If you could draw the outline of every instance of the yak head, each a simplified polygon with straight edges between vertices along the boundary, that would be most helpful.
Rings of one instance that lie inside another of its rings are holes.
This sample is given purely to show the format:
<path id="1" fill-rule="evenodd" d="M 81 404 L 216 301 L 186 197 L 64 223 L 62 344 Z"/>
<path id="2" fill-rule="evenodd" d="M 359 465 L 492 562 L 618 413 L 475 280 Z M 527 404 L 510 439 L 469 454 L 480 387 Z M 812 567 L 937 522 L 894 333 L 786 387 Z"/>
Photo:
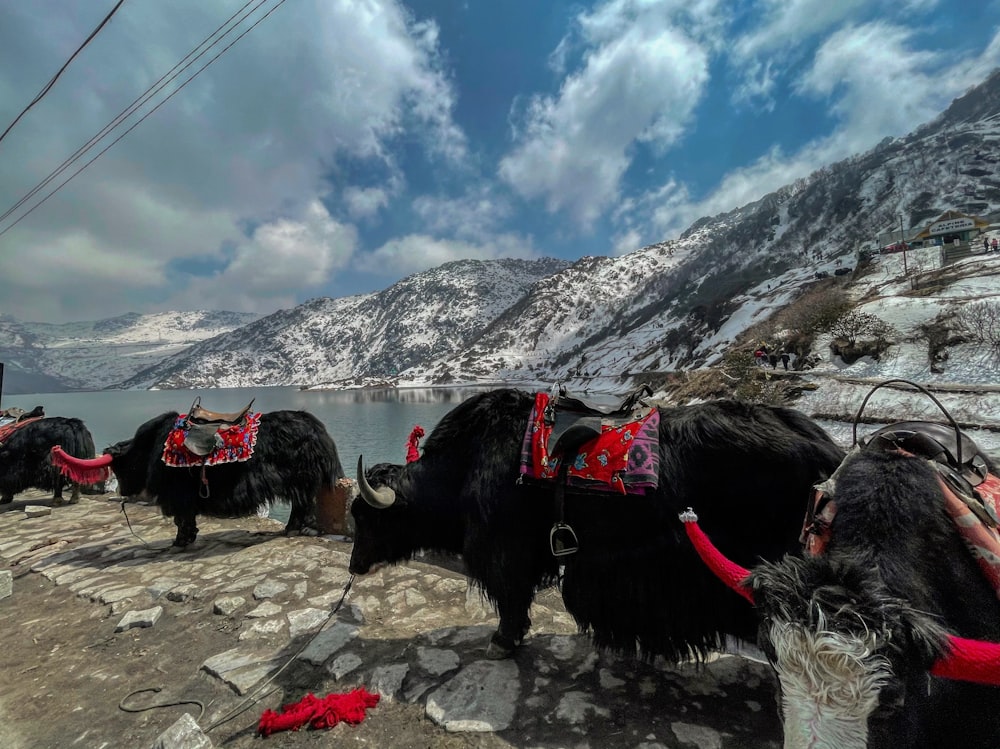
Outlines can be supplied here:
<path id="1" fill-rule="evenodd" d="M 365 471 L 363 467 L 363 458 L 359 456 L 357 474 L 359 497 L 351 504 L 351 512 L 355 522 L 355 537 L 349 569 L 352 574 L 362 575 L 376 570 L 386 564 L 397 563 L 411 558 L 415 549 L 409 540 L 411 528 L 409 504 L 406 498 L 406 466 L 387 463 L 376 464 Z"/>
<path id="2" fill-rule="evenodd" d="M 133 449 L 133 439 L 128 439 L 116 443 L 104 449 L 103 454 L 111 457 L 111 467 L 118 481 L 118 490 L 120 495 L 124 497 L 136 497 L 142 494 L 146 487 L 148 472 L 148 462 L 141 457 L 138 450 Z"/>
<path id="3" fill-rule="evenodd" d="M 955 626 L 989 633 L 998 614 L 995 597 L 948 520 L 936 475 L 923 459 L 862 451 L 851 454 L 823 487 L 836 504 L 836 513 L 829 527 L 829 541 L 821 555 L 804 558 L 789 556 L 778 562 L 759 564 L 752 573 L 723 556 L 700 529 L 693 511 L 680 514 L 696 552 L 717 576 L 756 606 L 760 618 L 759 643 L 769 659 L 779 680 L 786 749 L 925 746 L 914 733 L 946 723 L 939 713 L 955 709 L 952 695 L 982 688 L 961 686 L 962 682 L 1000 686 L 1000 643 L 963 638 L 945 630 Z M 939 684 L 929 679 L 933 674 L 953 681 Z"/>
<path id="4" fill-rule="evenodd" d="M 947 650 L 947 634 L 936 621 L 889 594 L 871 560 L 855 559 L 838 562 L 822 557 L 804 559 L 787 556 L 782 562 L 760 564 L 747 579 L 761 619 L 759 641 L 778 677 L 786 749 L 802 749 L 819 746 L 843 749 L 863 749 L 875 735 L 885 732 L 897 736 L 906 722 L 905 711 L 927 686 L 927 672 Z"/>

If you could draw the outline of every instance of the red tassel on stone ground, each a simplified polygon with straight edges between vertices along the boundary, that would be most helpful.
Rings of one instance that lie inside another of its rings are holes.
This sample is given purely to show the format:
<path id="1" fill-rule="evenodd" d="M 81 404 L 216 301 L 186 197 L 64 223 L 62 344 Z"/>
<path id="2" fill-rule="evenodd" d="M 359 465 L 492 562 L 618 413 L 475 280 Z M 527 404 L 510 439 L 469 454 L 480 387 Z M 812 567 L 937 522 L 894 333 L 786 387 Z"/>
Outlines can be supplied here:
<path id="1" fill-rule="evenodd" d="M 261 735 L 266 737 L 278 731 L 296 730 L 307 724 L 314 729 L 330 728 L 342 721 L 352 724 L 358 724 L 366 717 L 366 709 L 376 707 L 381 695 L 370 693 L 362 687 L 345 694 L 329 694 L 321 699 L 310 693 L 297 703 L 285 704 L 279 713 L 269 709 L 261 715 L 257 731 Z"/>

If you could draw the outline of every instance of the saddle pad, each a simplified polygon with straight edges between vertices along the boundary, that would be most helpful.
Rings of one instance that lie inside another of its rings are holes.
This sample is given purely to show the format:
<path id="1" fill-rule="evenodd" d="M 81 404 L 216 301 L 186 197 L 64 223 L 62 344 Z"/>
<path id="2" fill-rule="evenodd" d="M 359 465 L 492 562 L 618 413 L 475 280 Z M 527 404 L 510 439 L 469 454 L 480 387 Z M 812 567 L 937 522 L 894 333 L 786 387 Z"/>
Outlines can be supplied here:
<path id="1" fill-rule="evenodd" d="M 658 482 L 659 458 L 659 411 L 653 408 L 644 418 L 622 424 L 602 424 L 600 435 L 580 446 L 574 455 L 551 455 L 548 450 L 553 426 L 545 422 L 544 413 L 549 400 L 548 393 L 537 393 L 522 445 L 520 472 L 523 477 L 547 480 L 556 479 L 563 460 L 573 460 L 567 467 L 567 485 L 588 490 L 641 494 L 656 489 Z"/>
<path id="2" fill-rule="evenodd" d="M 0 445 L 9 438 L 11 434 L 25 425 L 45 417 L 32 417 L 0 426 Z"/>
<path id="3" fill-rule="evenodd" d="M 187 414 L 181 414 L 177 419 L 165 442 L 162 459 L 165 464 L 172 467 L 207 466 L 250 460 L 256 443 L 261 413 L 248 414 L 243 424 L 221 429 L 217 433 L 223 445 L 205 456 L 199 456 L 188 449 L 184 444 L 188 431 L 185 427 Z"/>
<path id="4" fill-rule="evenodd" d="M 1000 535 L 997 530 L 984 524 L 969 507 L 970 497 L 963 500 L 955 489 L 942 479 L 939 474 L 939 482 L 945 498 L 945 509 L 954 522 L 959 533 L 979 565 L 982 571 L 1000 599 Z M 975 493 L 982 504 L 987 505 L 995 518 L 1000 507 L 1000 478 L 992 474 L 987 474 L 986 478 L 975 488 Z"/>

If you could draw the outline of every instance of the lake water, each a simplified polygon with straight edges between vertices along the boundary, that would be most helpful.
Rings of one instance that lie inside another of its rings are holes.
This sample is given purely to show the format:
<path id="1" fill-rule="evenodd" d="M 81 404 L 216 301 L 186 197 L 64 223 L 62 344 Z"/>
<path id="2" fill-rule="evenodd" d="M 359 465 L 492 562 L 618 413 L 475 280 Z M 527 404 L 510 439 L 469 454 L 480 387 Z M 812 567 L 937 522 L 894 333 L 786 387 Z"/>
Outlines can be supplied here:
<path id="1" fill-rule="evenodd" d="M 481 388 L 426 388 L 335 391 L 304 391 L 291 387 L 189 390 L 126 391 L 105 391 L 3 396 L 2 408 L 17 406 L 27 410 L 42 404 L 47 416 L 80 417 L 92 433 L 98 453 L 111 444 L 132 437 L 137 427 L 147 420 L 167 411 L 187 412 L 196 396 L 201 395 L 203 407 L 218 412 L 237 411 L 254 398 L 253 411 L 306 410 L 322 420 L 335 442 L 347 476 L 353 476 L 358 456 L 363 454 L 366 465 L 382 462 L 405 462 L 407 440 L 414 425 L 420 424 L 428 434 L 442 416 Z"/>

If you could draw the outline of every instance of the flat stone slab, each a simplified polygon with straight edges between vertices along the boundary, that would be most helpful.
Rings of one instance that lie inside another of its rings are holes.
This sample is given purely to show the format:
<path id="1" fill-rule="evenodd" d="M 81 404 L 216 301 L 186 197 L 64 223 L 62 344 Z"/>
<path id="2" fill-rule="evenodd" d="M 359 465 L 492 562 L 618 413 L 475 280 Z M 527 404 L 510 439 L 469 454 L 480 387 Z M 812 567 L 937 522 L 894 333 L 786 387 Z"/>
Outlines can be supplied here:
<path id="1" fill-rule="evenodd" d="M 24 515 L 29 518 L 33 518 L 51 515 L 52 511 L 51 507 L 29 505 L 24 507 Z"/>
<path id="2" fill-rule="evenodd" d="M 0 571 L 0 600 L 11 596 L 13 591 L 13 575 L 11 570 Z"/>
<path id="3" fill-rule="evenodd" d="M 302 660 L 317 666 L 321 665 L 349 642 L 358 636 L 359 628 L 355 625 L 342 622 L 337 622 L 329 628 L 318 633 L 298 657 Z"/>
<path id="4" fill-rule="evenodd" d="M 193 717 L 187 712 L 157 738 L 153 745 L 152 749 L 214 749 L 211 741 L 202 731 Z"/>
<path id="5" fill-rule="evenodd" d="M 122 632 L 135 627 L 152 627 L 159 619 L 163 613 L 163 609 L 160 605 L 146 610 L 130 611 L 126 613 L 115 628 L 115 632 Z"/>
<path id="6" fill-rule="evenodd" d="M 503 731 L 511 726 L 520 692 L 519 669 L 513 661 L 489 661 L 482 660 L 474 662 L 462 670 L 453 678 L 428 696 L 426 704 L 426 716 L 450 732 L 468 731 L 473 732 Z"/>

